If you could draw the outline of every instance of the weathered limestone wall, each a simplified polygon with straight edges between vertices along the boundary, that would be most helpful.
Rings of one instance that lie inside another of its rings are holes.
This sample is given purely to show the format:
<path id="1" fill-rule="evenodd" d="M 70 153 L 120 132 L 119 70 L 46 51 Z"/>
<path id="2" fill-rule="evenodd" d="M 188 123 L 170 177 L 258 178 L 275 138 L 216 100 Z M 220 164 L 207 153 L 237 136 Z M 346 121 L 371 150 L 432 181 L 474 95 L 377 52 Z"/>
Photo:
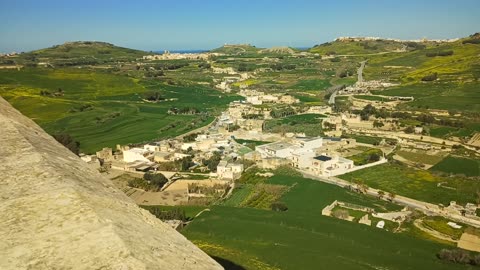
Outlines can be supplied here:
<path id="1" fill-rule="evenodd" d="M 221 269 L 223 268 L 180 234 L 138 206 L 98 172 L 91 169 L 75 155 L 58 143 L 31 120 L 21 114 L 0 97 L 0 269 L 153 269 Z"/>

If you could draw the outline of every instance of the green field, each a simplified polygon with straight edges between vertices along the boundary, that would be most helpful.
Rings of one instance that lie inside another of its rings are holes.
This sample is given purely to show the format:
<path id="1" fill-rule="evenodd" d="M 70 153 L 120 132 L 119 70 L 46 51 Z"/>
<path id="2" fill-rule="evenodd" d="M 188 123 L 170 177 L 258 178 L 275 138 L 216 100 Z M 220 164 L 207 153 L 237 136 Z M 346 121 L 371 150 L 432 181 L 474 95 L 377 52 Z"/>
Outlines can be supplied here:
<path id="1" fill-rule="evenodd" d="M 449 156 L 444 159 L 431 168 L 430 169 L 431 171 L 435 171 L 454 174 L 461 174 L 467 176 L 480 176 L 480 160 L 476 159 L 472 159 L 452 156 Z"/>
<path id="2" fill-rule="evenodd" d="M 226 95 L 205 86 L 172 86 L 156 81 L 141 81 L 127 77 L 106 72 L 75 69 L 38 69 L 8 70 L 0 70 L 0 94 L 16 108 L 39 124 L 49 133 L 67 132 L 75 139 L 80 142 L 80 147 L 83 152 L 91 153 L 104 147 L 111 147 L 119 144 L 138 143 L 154 139 L 177 135 L 208 124 L 213 120 L 212 113 L 227 106 L 228 103 L 240 97 L 233 95 Z M 170 107 L 187 107 L 189 106 L 202 108 L 203 115 L 170 115 L 166 113 Z M 147 91 L 157 91 L 165 98 L 174 100 L 155 103 L 142 102 L 142 94 Z M 56 92 L 59 87 L 64 91 L 64 95 L 55 97 L 40 95 L 40 91 Z M 76 109 L 86 105 L 92 105 L 89 110 L 72 112 Z"/>
<path id="3" fill-rule="evenodd" d="M 431 83 L 407 84 L 390 89 L 381 91 L 381 95 L 392 96 L 412 96 L 416 99 L 414 101 L 402 104 L 403 107 L 410 109 L 436 109 L 449 110 L 472 111 L 480 111 L 480 103 L 477 102 L 480 98 L 480 94 L 477 83 L 465 83 L 457 84 L 449 82 L 433 82 Z"/>
<path id="4" fill-rule="evenodd" d="M 453 239 L 456 240 L 460 239 L 460 238 L 463 233 L 465 229 L 465 225 L 461 224 L 462 228 L 461 229 L 457 229 L 450 227 L 447 223 L 450 221 L 446 219 L 445 218 L 437 216 L 432 216 L 434 217 L 427 217 L 422 220 L 424 226 L 449 236 Z"/>
<path id="5" fill-rule="evenodd" d="M 415 150 L 415 152 L 410 151 L 400 150 L 395 153 L 409 160 L 414 162 L 433 165 L 439 162 L 443 159 L 444 155 L 440 154 L 434 155 L 430 155 L 426 154 L 426 151 L 420 150 Z"/>
<path id="6" fill-rule="evenodd" d="M 309 79 L 307 80 L 300 80 L 298 83 L 291 87 L 292 89 L 297 90 L 309 91 L 314 90 L 323 90 L 331 86 L 331 85 L 328 80 Z"/>
<path id="7" fill-rule="evenodd" d="M 358 154 L 352 155 L 353 156 L 348 156 L 347 158 L 354 161 L 354 166 L 359 166 L 374 162 L 379 160 L 379 158 L 383 156 L 383 154 L 382 150 L 373 148 L 372 149 L 368 149 Z M 373 157 L 373 156 L 378 157 L 378 159 L 374 158 Z"/>
<path id="8" fill-rule="evenodd" d="M 276 133 L 284 133 L 288 132 L 299 133 L 304 133 L 308 136 L 318 136 L 322 135 L 322 118 L 327 116 L 320 114 L 300 114 L 298 115 L 294 115 L 277 119 L 273 119 L 265 121 L 265 130 Z"/>
<path id="9" fill-rule="evenodd" d="M 432 46 L 428 45 L 426 49 L 409 52 L 374 56 L 370 57 L 364 73 L 367 80 L 378 79 L 393 81 L 401 84 L 400 86 L 381 91 L 381 95 L 398 96 L 414 96 L 414 101 L 402 104 L 401 108 L 413 110 L 419 108 L 468 111 L 476 112 L 480 111 L 478 85 L 480 61 L 478 57 L 480 46 L 473 44 L 463 44 L 459 41 L 451 43 Z M 427 57 L 428 53 L 453 50 L 453 55 L 442 57 Z M 426 82 L 420 80 L 425 76 L 437 72 L 438 80 Z"/>
<path id="10" fill-rule="evenodd" d="M 429 131 L 430 136 L 442 138 L 446 137 L 447 135 L 456 130 L 456 129 L 452 127 L 440 126 L 435 126 L 430 128 L 430 133 Z"/>
<path id="11" fill-rule="evenodd" d="M 188 238 L 210 255 L 237 265 L 237 269 L 441 269 L 464 269 L 461 265 L 449 264 L 436 259 L 435 253 L 446 246 L 419 239 L 403 234 L 395 234 L 374 228 L 320 215 L 322 208 L 337 199 L 343 201 L 371 207 L 381 211 L 386 209 L 397 210 L 401 207 L 347 191 L 338 187 L 299 177 L 277 175 L 266 181 L 270 184 L 290 186 L 290 190 L 279 199 L 289 207 L 287 212 L 276 212 L 269 210 L 223 206 L 214 206 L 191 223 L 181 232 Z"/>
<path id="12" fill-rule="evenodd" d="M 236 142 L 240 144 L 251 145 L 257 146 L 269 143 L 271 142 L 263 141 L 251 140 L 239 139 L 235 139 Z"/>
<path id="13" fill-rule="evenodd" d="M 350 181 L 360 180 L 370 187 L 379 189 L 396 194 L 436 204 L 448 205 L 451 200 L 461 204 L 474 203 L 477 198 L 476 191 L 480 191 L 480 182 L 460 177 L 444 177 L 435 175 L 428 171 L 411 168 L 404 165 L 387 163 L 353 172 L 340 176 L 340 178 Z"/>
<path id="14" fill-rule="evenodd" d="M 382 138 L 378 137 L 367 136 L 361 135 L 351 135 L 350 137 L 354 138 L 357 142 L 367 144 L 378 145 L 382 140 Z"/>

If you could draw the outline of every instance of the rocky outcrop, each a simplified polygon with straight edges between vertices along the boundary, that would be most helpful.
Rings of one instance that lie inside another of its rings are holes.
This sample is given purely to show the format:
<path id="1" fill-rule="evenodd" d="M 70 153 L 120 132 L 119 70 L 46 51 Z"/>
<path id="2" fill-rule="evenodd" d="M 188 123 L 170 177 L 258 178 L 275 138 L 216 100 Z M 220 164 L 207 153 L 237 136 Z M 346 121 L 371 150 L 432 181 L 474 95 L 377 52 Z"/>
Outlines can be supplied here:
<path id="1" fill-rule="evenodd" d="M 58 143 L 31 120 L 21 114 L 0 97 L 0 269 L 173 269 L 223 269 L 216 262 L 180 234 L 138 206 L 98 172 L 91 169 L 75 155 Z"/>

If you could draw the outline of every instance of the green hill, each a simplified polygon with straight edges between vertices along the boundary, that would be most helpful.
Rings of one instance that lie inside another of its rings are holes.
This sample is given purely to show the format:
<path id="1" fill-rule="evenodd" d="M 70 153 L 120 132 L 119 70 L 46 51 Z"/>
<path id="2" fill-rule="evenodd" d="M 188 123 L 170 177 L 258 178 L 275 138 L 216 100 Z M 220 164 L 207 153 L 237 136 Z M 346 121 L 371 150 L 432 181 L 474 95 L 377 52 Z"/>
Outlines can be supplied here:
<path id="1" fill-rule="evenodd" d="M 249 44 L 225 44 L 224 46 L 211 50 L 211 52 L 216 53 L 221 53 L 231 55 L 252 54 L 258 53 L 260 49 L 253 46 Z"/>
<path id="2" fill-rule="evenodd" d="M 120 47 L 104 42 L 82 41 L 78 41 L 76 42 L 68 42 L 61 45 L 57 45 L 47 48 L 33 51 L 21 54 L 15 59 L 18 64 L 33 65 L 41 63 L 48 63 L 54 66 L 70 66 L 86 64 L 100 64 L 115 61 L 130 61 L 141 57 L 149 53 L 143 51 Z"/>
<path id="3" fill-rule="evenodd" d="M 369 56 L 367 66 L 364 71 L 364 79 L 369 80 L 383 80 L 402 84 L 397 87 L 382 91 L 382 95 L 388 95 L 413 96 L 416 100 L 405 105 L 405 107 L 416 108 L 424 107 L 434 109 L 479 111 L 480 107 L 478 100 L 480 96 L 478 89 L 478 83 L 480 79 L 480 45 L 477 41 L 479 35 L 473 36 L 453 42 L 436 44 L 436 46 L 430 46 L 425 49 L 402 53 L 393 53 Z"/>
<path id="4" fill-rule="evenodd" d="M 314 53 L 318 53 L 322 55 L 363 55 L 384 53 L 391 52 L 404 52 L 422 49 L 434 45 L 435 43 L 430 41 L 422 42 L 398 41 L 386 39 L 358 40 L 357 38 L 346 38 L 342 39 L 336 39 L 335 41 L 317 45 L 310 49 L 310 52 Z"/>

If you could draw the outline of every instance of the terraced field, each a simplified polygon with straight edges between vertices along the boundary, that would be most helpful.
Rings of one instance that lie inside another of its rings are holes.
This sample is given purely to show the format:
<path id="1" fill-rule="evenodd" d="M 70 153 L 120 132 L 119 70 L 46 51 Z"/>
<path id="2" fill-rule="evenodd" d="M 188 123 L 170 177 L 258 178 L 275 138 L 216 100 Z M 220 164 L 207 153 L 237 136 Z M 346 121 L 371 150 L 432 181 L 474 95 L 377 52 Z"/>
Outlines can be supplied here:
<path id="1" fill-rule="evenodd" d="M 461 204 L 474 203 L 477 198 L 476 191 L 480 191 L 480 182 L 459 176 L 455 177 L 444 177 L 435 175 L 428 171 L 411 168 L 404 165 L 387 163 L 381 165 L 357 171 L 340 176 L 340 178 L 350 181 L 360 180 L 370 187 L 379 189 L 396 194 L 406 196 L 411 198 L 436 204 L 440 204 L 448 205 L 451 201 L 455 201 Z"/>
<path id="2" fill-rule="evenodd" d="M 379 79 L 400 83 L 403 85 L 380 92 L 382 95 L 399 96 L 413 96 L 415 101 L 404 104 L 402 108 L 428 108 L 432 109 L 480 111 L 478 85 L 480 61 L 478 57 L 480 50 L 480 44 L 462 44 L 462 40 L 452 43 L 430 46 L 423 50 L 417 50 L 410 52 L 369 57 L 368 64 L 364 72 L 366 80 Z M 424 77 L 433 73 L 437 73 L 438 78 L 434 81 L 421 81 Z M 428 56 L 440 52 L 452 52 L 452 55 L 438 56 Z"/>
<path id="3" fill-rule="evenodd" d="M 39 124 L 50 133 L 66 132 L 79 142 L 81 150 L 87 153 L 91 153 L 104 147 L 120 144 L 135 143 L 181 134 L 209 123 L 213 120 L 211 113 L 226 107 L 228 103 L 240 97 L 233 95 L 227 95 L 205 86 L 173 86 L 154 81 L 143 81 L 105 72 L 76 69 L 24 69 L 20 71 L 0 70 L 0 94 L 16 108 Z M 172 107 L 190 107 L 201 107 L 205 115 L 170 115 L 166 112 Z M 148 91 L 155 91 L 160 93 L 167 101 L 156 103 L 150 103 L 143 101 L 143 93 Z M 61 96 L 41 95 L 41 91 L 56 92 L 60 87 L 63 92 Z"/>
<path id="4" fill-rule="evenodd" d="M 472 159 L 452 156 L 449 156 L 444 159 L 431 168 L 430 169 L 431 171 L 435 171 L 454 174 L 460 174 L 468 176 L 480 176 L 480 160 L 476 159 Z"/>
<path id="5" fill-rule="evenodd" d="M 250 208 L 243 208 L 224 206 L 215 206 L 188 225 L 182 232 L 186 237 L 212 256 L 226 260 L 246 269 L 397 269 L 465 269 L 464 266 L 446 263 L 437 259 L 434 254 L 446 246 L 411 237 L 404 234 L 395 234 L 370 227 L 320 215 L 322 208 L 337 199 L 375 208 L 379 211 L 400 209 L 386 202 L 352 193 L 338 187 L 293 176 L 277 175 L 265 181 L 269 184 L 290 186 L 290 190 L 279 199 L 289 207 L 287 212 L 279 212 Z"/>

